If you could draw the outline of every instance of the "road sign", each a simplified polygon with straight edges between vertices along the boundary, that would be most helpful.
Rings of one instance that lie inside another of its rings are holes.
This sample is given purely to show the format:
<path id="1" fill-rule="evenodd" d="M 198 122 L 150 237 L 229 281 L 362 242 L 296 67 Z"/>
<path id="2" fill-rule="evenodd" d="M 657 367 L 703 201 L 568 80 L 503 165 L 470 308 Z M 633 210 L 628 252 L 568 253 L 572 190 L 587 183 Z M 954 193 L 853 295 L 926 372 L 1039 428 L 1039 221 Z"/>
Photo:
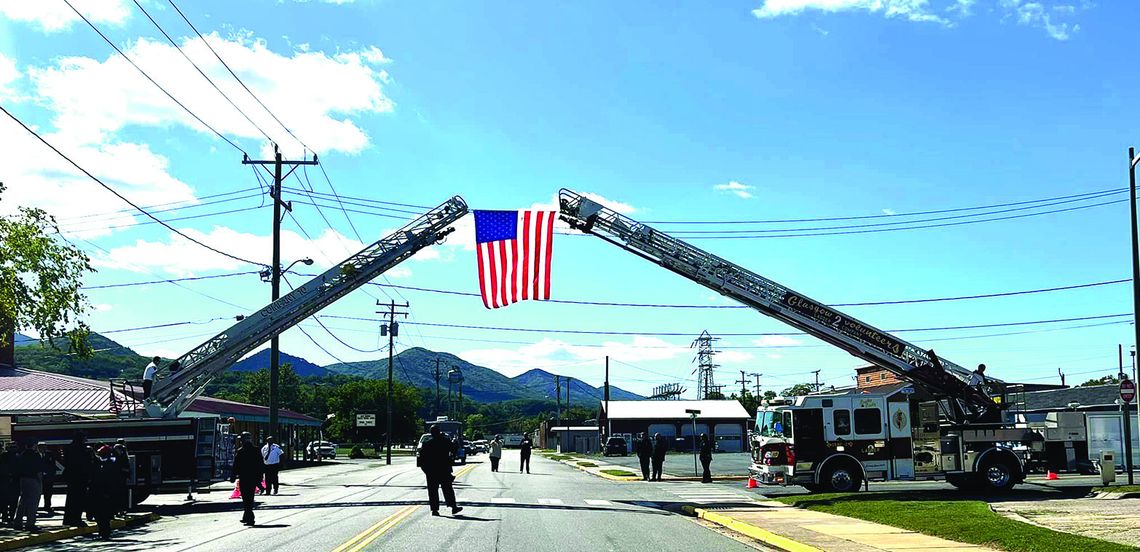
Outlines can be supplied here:
<path id="1" fill-rule="evenodd" d="M 1119 391 L 1121 399 L 1126 403 L 1130 403 L 1135 397 L 1136 390 L 1135 385 L 1133 382 L 1127 379 L 1123 379 L 1119 385 Z"/>
<path id="2" fill-rule="evenodd" d="M 356 423 L 357 427 L 376 427 L 376 414 L 356 414 Z"/>

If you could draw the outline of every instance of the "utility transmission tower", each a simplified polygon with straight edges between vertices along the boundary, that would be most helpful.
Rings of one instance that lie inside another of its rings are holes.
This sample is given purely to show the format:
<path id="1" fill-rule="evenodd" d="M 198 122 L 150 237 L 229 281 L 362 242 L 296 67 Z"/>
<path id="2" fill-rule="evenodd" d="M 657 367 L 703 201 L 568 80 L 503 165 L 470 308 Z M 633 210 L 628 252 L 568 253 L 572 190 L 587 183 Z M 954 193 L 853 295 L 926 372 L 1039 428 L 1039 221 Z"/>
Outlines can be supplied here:
<path id="1" fill-rule="evenodd" d="M 764 374 L 760 373 L 751 373 L 747 375 L 755 377 L 754 392 L 756 397 L 759 398 L 761 397 L 760 390 L 760 377 Z"/>
<path id="2" fill-rule="evenodd" d="M 280 282 L 282 274 L 280 244 L 280 225 L 283 216 L 281 210 L 283 206 L 287 212 L 292 210 L 291 202 L 284 202 L 281 197 L 282 182 L 300 165 L 318 165 L 315 154 L 311 161 L 285 161 L 274 143 L 275 155 L 273 160 L 250 160 L 247 155 L 243 155 L 242 165 L 257 165 L 263 170 L 270 172 L 267 166 L 272 165 L 273 169 L 270 174 L 274 181 L 269 192 L 273 202 L 272 241 L 272 265 L 263 277 L 268 276 L 271 283 L 271 298 L 274 302 L 280 298 Z M 271 338 L 270 351 L 269 428 L 270 435 L 278 435 L 280 362 L 279 338 L 275 335 Z M 287 174 L 281 174 L 285 165 L 291 166 Z M 310 259 L 307 264 L 312 264 Z"/>
<path id="3" fill-rule="evenodd" d="M 714 372 L 719 366 L 713 363 L 713 356 L 720 351 L 714 350 L 713 343 L 720 339 L 712 337 L 706 329 L 692 342 L 691 348 L 697 348 L 697 356 L 694 360 L 698 363 L 696 370 L 698 387 L 697 394 L 699 400 L 703 400 L 715 392 L 719 392 L 721 387 L 715 384 Z"/>
<path id="4" fill-rule="evenodd" d="M 386 406 L 386 433 L 385 437 L 386 459 L 386 464 L 391 465 L 391 460 L 392 406 L 393 384 L 393 361 L 394 339 L 398 334 L 398 324 L 395 320 L 396 316 L 407 316 L 407 312 L 396 312 L 397 307 L 409 308 L 408 302 L 400 305 L 390 300 L 388 312 L 380 311 L 376 314 L 387 314 L 389 322 L 381 325 L 381 335 L 387 334 L 389 338 L 389 355 Z M 377 305 L 381 307 L 382 303 L 378 300 Z"/>

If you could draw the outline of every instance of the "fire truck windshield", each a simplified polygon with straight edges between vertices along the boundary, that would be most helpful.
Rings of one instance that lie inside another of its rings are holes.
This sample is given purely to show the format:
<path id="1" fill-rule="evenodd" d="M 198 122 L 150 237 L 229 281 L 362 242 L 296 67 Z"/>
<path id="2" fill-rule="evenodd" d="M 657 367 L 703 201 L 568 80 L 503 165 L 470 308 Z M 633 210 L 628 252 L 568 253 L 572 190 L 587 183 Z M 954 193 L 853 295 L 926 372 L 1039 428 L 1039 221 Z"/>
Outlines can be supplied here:
<path id="1" fill-rule="evenodd" d="M 774 437 L 782 436 L 785 437 L 792 437 L 792 412 L 789 410 L 772 410 L 766 411 L 762 410 L 757 413 L 756 433 L 763 436 Z"/>

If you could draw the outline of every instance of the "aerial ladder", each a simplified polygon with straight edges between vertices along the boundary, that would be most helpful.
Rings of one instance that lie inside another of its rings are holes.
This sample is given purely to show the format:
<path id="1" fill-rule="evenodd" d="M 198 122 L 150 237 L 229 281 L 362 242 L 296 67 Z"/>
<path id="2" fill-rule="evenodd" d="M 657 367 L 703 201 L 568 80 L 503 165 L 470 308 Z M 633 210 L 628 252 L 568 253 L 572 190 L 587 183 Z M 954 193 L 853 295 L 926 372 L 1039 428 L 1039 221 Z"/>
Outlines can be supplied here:
<path id="1" fill-rule="evenodd" d="M 573 228 L 594 235 L 678 274 L 882 368 L 923 389 L 937 399 L 949 421 L 955 424 L 1001 424 L 1001 406 L 984 392 L 967 384 L 972 372 L 937 356 L 933 350 L 925 350 L 733 263 L 625 216 L 573 191 L 562 189 L 559 194 L 560 217 Z M 988 383 L 999 388 L 1003 385 L 1000 380 L 988 379 Z"/>
<path id="2" fill-rule="evenodd" d="M 173 373 L 162 371 L 154 384 L 151 395 L 144 403 L 143 413 L 146 417 L 170 419 L 177 418 L 204 390 L 207 384 L 251 351 L 412 256 L 418 251 L 441 241 L 455 229 L 448 227 L 469 211 L 462 197 L 455 196 L 389 235 L 381 239 L 254 313 L 243 318 L 235 324 L 178 358 L 180 369 Z"/>

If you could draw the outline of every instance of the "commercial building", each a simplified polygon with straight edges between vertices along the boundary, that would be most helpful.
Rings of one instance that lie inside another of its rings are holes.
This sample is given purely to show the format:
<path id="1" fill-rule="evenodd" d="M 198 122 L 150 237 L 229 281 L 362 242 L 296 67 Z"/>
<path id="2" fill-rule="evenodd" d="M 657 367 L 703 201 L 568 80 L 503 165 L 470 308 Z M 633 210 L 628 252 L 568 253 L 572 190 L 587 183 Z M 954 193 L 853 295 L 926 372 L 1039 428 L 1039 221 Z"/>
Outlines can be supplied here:
<path id="1" fill-rule="evenodd" d="M 651 436 L 659 434 L 671 441 L 671 450 L 692 450 L 696 441 L 694 435 L 706 434 L 715 440 L 717 450 L 724 452 L 740 452 L 746 450 L 747 428 L 751 416 L 737 400 L 676 401 L 672 400 L 617 401 L 601 402 L 598 423 L 603 432 L 610 428 L 613 436 L 623 436 L 631 447 L 634 437 L 643 432 Z M 701 411 L 694 424 L 687 410 Z"/>

